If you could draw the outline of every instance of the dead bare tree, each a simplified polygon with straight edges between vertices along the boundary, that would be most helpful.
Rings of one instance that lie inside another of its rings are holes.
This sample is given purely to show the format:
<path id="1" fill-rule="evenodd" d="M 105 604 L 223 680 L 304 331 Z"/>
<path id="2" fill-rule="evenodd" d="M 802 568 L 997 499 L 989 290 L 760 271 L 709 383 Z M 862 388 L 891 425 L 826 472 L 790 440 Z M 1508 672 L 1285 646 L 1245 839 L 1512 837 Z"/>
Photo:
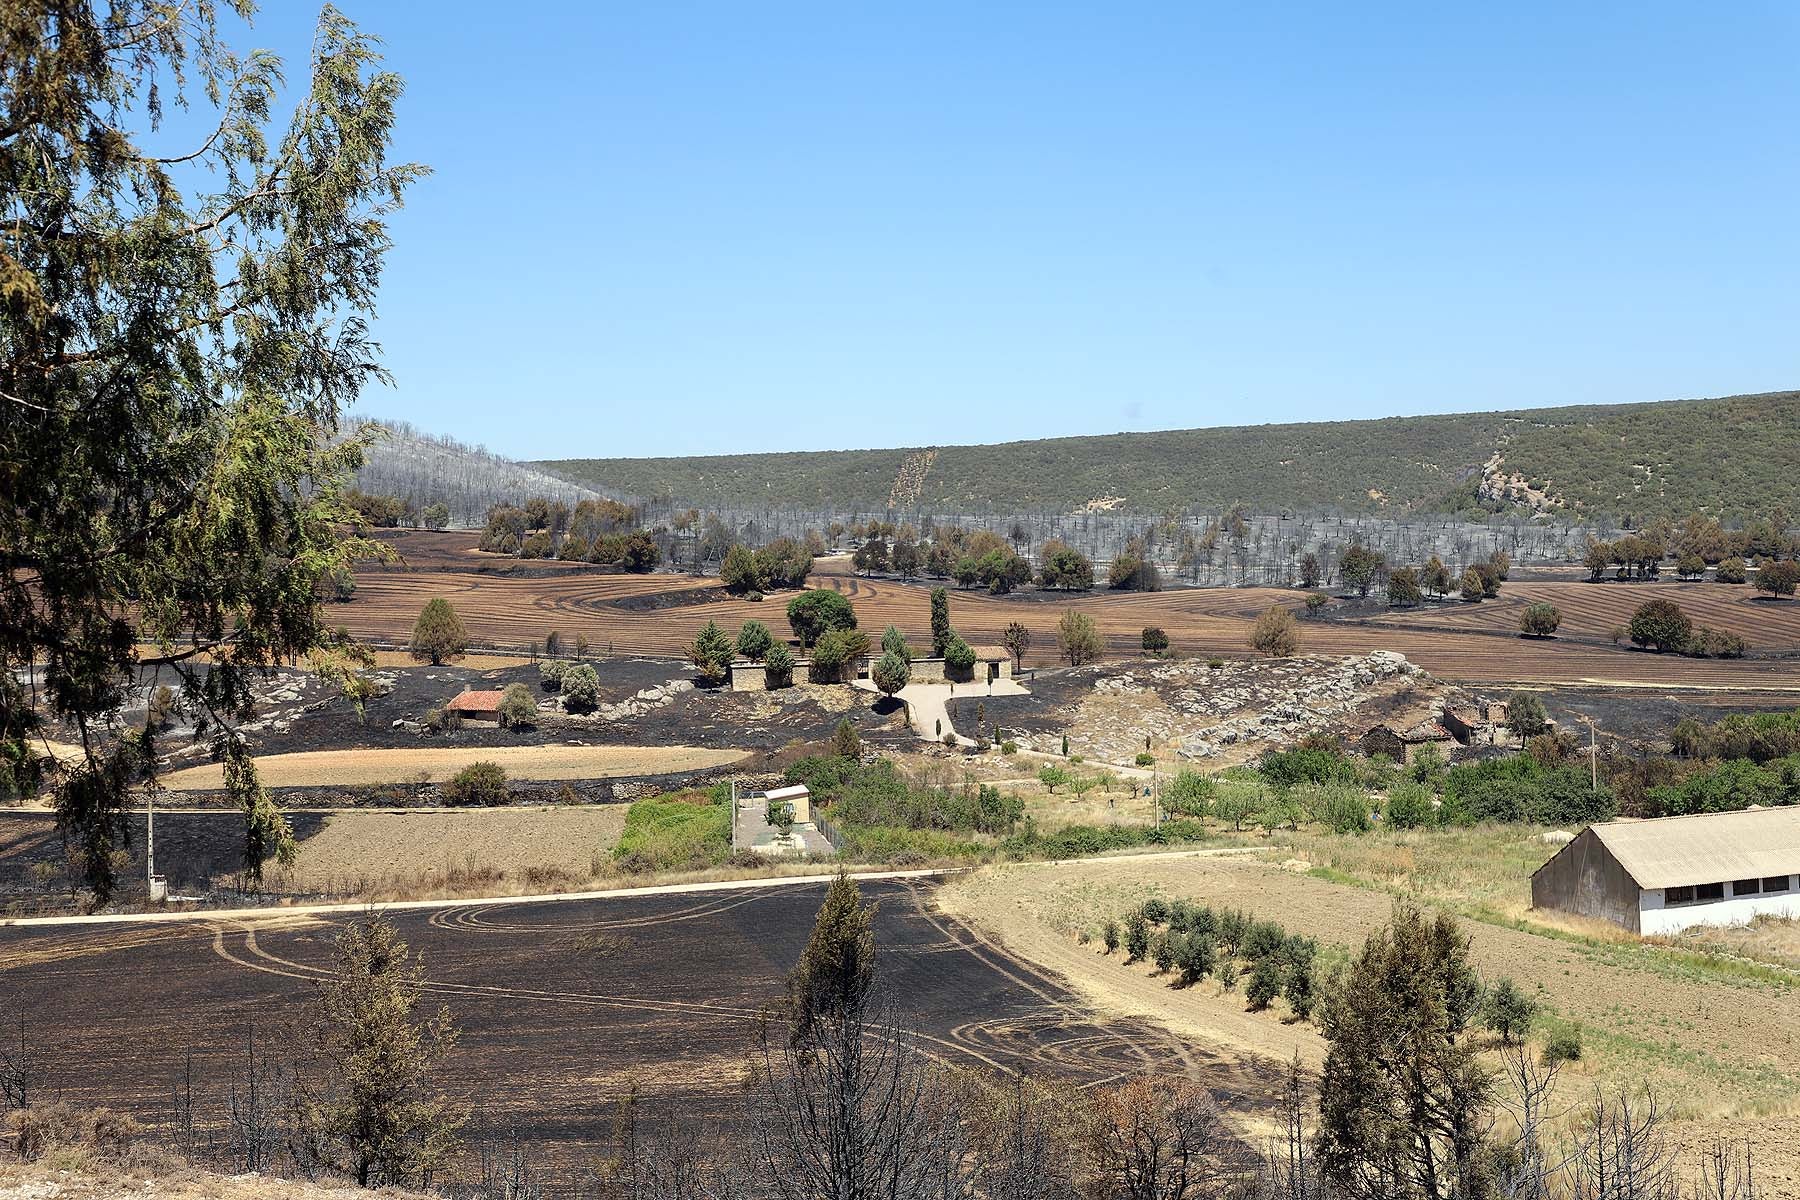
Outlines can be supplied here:
<path id="1" fill-rule="evenodd" d="M 1584 1200 L 1676 1200 L 1680 1192 L 1675 1157 L 1663 1132 L 1663 1109 L 1653 1095 L 1639 1100 L 1622 1093 L 1610 1101 L 1597 1094 L 1575 1137 L 1575 1145 L 1567 1175 L 1574 1194 Z"/>
<path id="2" fill-rule="evenodd" d="M 8 1023 L 10 1036 L 0 1043 L 0 1101 L 9 1109 L 30 1107 L 42 1082 L 43 1062 L 28 1029 L 25 1004 L 15 1001 L 15 1019 Z"/>
<path id="3" fill-rule="evenodd" d="M 1226 1164 L 1233 1141 L 1209 1092 L 1187 1077 L 1144 1077 L 1107 1089 L 1095 1098 L 1089 1138 L 1089 1157 L 1093 1195 L 1111 1200 L 1190 1200 L 1217 1195 L 1236 1173 Z"/>

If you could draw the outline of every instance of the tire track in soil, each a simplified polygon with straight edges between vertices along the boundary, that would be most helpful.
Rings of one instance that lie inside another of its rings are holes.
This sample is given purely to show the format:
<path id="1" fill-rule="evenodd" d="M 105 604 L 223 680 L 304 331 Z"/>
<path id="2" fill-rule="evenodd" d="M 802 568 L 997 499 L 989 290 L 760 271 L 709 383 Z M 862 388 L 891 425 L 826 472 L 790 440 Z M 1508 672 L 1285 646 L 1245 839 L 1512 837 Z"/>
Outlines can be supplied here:
<path id="1" fill-rule="evenodd" d="M 504 1137 L 514 1127 L 557 1168 L 591 1159 L 606 1136 L 605 1102 L 629 1080 L 651 1081 L 658 1102 L 727 1127 L 742 1119 L 741 1071 L 761 1020 L 810 933 L 826 880 L 814 887 L 506 905 L 474 904 L 393 913 L 403 938 L 426 959 L 426 996 L 449 1007 L 463 1034 L 442 1076 L 456 1098 L 476 1105 L 476 1133 Z M 169 1086 L 192 1050 L 196 1093 L 217 1102 L 240 1068 L 245 1027 L 299 1028 L 318 984 L 331 974 L 333 936 L 354 913 L 331 916 L 275 913 L 183 925 L 138 941 L 105 932 L 0 929 L 0 992 L 32 999 L 57 1062 L 58 1090 L 74 1103 L 111 1105 L 156 1123 L 167 1113 Z M 1024 964 L 932 910 L 930 888 L 865 882 L 864 897 L 875 902 L 884 973 L 922 1050 L 946 1062 L 1002 1070 L 1021 1069 L 1088 1088 L 1147 1070 L 1188 1071 L 1209 1084 L 1229 1108 L 1247 1094 L 1229 1063 L 1171 1037 L 1153 1022 L 1101 1021 L 1051 973 Z M 583 953 L 574 944 L 582 933 L 615 930 L 626 936 L 610 953 Z M 81 1017 L 56 1022 L 59 1009 Z"/>

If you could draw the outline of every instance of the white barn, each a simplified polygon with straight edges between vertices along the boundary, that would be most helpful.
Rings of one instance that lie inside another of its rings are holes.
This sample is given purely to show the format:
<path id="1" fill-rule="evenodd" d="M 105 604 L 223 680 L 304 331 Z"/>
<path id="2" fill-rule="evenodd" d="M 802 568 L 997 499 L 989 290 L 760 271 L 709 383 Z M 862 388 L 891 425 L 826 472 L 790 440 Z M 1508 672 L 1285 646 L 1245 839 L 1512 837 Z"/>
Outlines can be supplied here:
<path id="1" fill-rule="evenodd" d="M 1747 923 L 1762 915 L 1800 919 L 1800 805 L 1633 821 L 1618 821 L 1587 827 L 1532 876 L 1533 906 L 1607 920 L 1644 935 L 1672 934 L 1700 925 L 1728 926 Z"/>

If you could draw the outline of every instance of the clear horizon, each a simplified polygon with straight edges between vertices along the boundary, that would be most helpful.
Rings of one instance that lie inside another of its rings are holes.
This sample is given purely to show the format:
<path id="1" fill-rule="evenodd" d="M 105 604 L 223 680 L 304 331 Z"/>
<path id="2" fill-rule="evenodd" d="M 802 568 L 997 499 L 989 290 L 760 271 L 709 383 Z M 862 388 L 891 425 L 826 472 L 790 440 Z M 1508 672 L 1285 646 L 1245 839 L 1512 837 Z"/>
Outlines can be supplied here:
<path id="1" fill-rule="evenodd" d="M 1800 250 L 1787 202 L 1796 186 L 1796 11 L 1766 4 L 1703 12 L 1670 4 L 1611 10 L 1542 5 L 1475 12 L 1404 6 L 1370 15 L 1323 5 L 1247 11 L 924 6 L 889 15 L 809 6 L 640 9 L 551 4 L 518 21 L 483 20 L 483 8 L 346 0 L 348 15 L 385 40 L 389 66 L 406 78 L 394 155 L 433 167 L 397 217 L 376 330 L 397 385 L 369 390 L 357 414 L 398 419 L 521 459 L 681 455 L 1010 441 L 1045 437 L 1671 399 L 1781 390 L 1800 382 L 1793 288 Z M 230 35 L 234 48 L 274 47 L 300 81 L 314 12 L 282 6 Z"/>

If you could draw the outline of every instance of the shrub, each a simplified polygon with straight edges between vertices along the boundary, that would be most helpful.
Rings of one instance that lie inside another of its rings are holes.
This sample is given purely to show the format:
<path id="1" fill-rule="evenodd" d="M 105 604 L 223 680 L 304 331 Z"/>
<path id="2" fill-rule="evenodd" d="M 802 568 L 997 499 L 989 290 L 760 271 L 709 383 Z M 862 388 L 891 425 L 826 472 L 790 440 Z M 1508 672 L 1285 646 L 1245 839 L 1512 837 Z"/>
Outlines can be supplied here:
<path id="1" fill-rule="evenodd" d="M 1537 1011 L 1536 1003 L 1516 986 L 1509 976 L 1501 979 L 1488 992 L 1484 999 L 1481 1012 L 1484 1025 L 1502 1038 L 1503 1044 L 1512 1045 L 1524 1038 Z"/>
<path id="2" fill-rule="evenodd" d="M 736 652 L 734 642 L 714 621 L 708 620 L 687 649 L 687 658 L 694 665 L 703 683 L 715 684 L 725 680 Z"/>
<path id="3" fill-rule="evenodd" d="M 515 729 L 528 728 L 534 724 L 537 716 L 537 706 L 526 686 L 521 683 L 511 683 L 504 689 L 499 708 L 499 715 L 502 726 Z"/>
<path id="4" fill-rule="evenodd" d="M 1683 652 L 1693 657 L 1708 658 L 1742 658 L 1748 648 L 1747 643 L 1742 636 L 1726 631 L 1721 631 L 1705 626 L 1698 626 Z"/>
<path id="5" fill-rule="evenodd" d="M 444 803 L 452 805 L 496 805 L 508 803 L 507 774 L 499 764 L 485 760 L 472 763 L 458 772 L 442 786 L 441 793 Z"/>
<path id="6" fill-rule="evenodd" d="M 1280 962 L 1271 955 L 1256 960 L 1252 967 L 1250 979 L 1246 992 L 1246 997 L 1252 1010 L 1264 1010 L 1282 991 L 1282 972 Z"/>
<path id="7" fill-rule="evenodd" d="M 1572 1029 L 1567 1029 L 1552 1035 L 1547 1041 L 1542 1053 L 1542 1060 L 1545 1065 L 1552 1065 L 1560 1063 L 1578 1061 L 1582 1058 L 1583 1050 L 1582 1040 L 1578 1032 Z"/>
<path id="8" fill-rule="evenodd" d="M 1127 919 L 1125 927 L 1125 945 L 1128 963 L 1143 960 L 1149 952 L 1149 929 L 1142 912 L 1135 912 Z"/>
<path id="9" fill-rule="evenodd" d="M 1218 978 L 1224 990 L 1228 992 L 1234 990 L 1239 978 L 1239 969 L 1234 959 L 1226 958 L 1221 961 L 1217 971 Z"/>
<path id="10" fill-rule="evenodd" d="M 1317 985 L 1314 962 L 1310 956 L 1302 961 L 1290 965 L 1285 981 L 1284 994 L 1294 1015 L 1301 1020 L 1310 1020 L 1317 997 Z"/>
<path id="11" fill-rule="evenodd" d="M 560 692 L 565 676 L 570 664 L 560 659 L 547 659 L 539 663 L 540 678 L 543 689 L 548 692 Z"/>
<path id="12" fill-rule="evenodd" d="M 1420 782 L 1409 779 L 1395 783 L 1389 790 L 1385 814 L 1387 824 L 1394 829 L 1409 829 L 1429 826 L 1435 822 L 1435 810 L 1430 789 Z"/>
<path id="13" fill-rule="evenodd" d="M 1000 744 L 1001 753 L 1004 755 L 1015 755 L 1018 751 L 1018 746 L 1016 742 L 1007 739 Z"/>
<path id="14" fill-rule="evenodd" d="M 1616 813 L 1613 798 L 1604 786 L 1594 791 L 1587 768 L 1568 765 L 1545 765 L 1525 753 L 1510 757 L 1456 765 L 1446 772 L 1441 820 L 1462 825 L 1481 821 L 1522 822 L 1555 825 L 1581 825 L 1609 819 Z"/>
<path id="15" fill-rule="evenodd" d="M 597 673 L 591 665 L 577 664 L 570 667 L 564 674 L 562 686 L 563 702 L 566 710 L 572 713 L 589 713 L 598 708 L 600 697 L 600 681 Z"/>
<path id="16" fill-rule="evenodd" d="M 1172 970 L 1175 964 L 1178 950 L 1182 949 L 1175 940 L 1181 935 L 1159 931 L 1151 939 L 1150 957 L 1158 971 L 1165 974 Z"/>
<path id="17" fill-rule="evenodd" d="M 794 659 L 787 646 L 781 643 L 775 643 L 767 653 L 764 662 L 766 687 L 772 691 L 792 686 Z"/>
<path id="18" fill-rule="evenodd" d="M 1152 897 L 1143 903 L 1140 910 L 1148 921 L 1158 924 L 1168 923 L 1170 912 L 1168 904 L 1159 897 Z"/>
<path id="19" fill-rule="evenodd" d="M 1139 752 L 1135 757 L 1135 765 L 1142 767 L 1153 767 L 1156 761 L 1155 757 L 1151 752 Z"/>
<path id="20" fill-rule="evenodd" d="M 736 649 L 738 654 L 751 661 L 763 661 L 774 645 L 774 638 L 765 624 L 754 620 L 747 620 L 742 625 L 736 641 Z"/>
<path id="21" fill-rule="evenodd" d="M 1217 948 L 1211 933 L 1198 932 L 1187 935 L 1178 962 L 1181 972 L 1181 984 L 1190 986 L 1209 975 L 1217 964 Z"/>
<path id="22" fill-rule="evenodd" d="M 1163 629 L 1156 627 L 1145 627 L 1141 634 L 1141 646 L 1144 651 L 1154 654 L 1166 652 L 1170 645 L 1170 640 L 1167 634 Z"/>
<path id="23" fill-rule="evenodd" d="M 854 724 L 847 718 L 842 718 L 834 728 L 832 743 L 832 753 L 836 758 L 855 761 L 860 758 L 862 746 L 860 737 Z"/>
<path id="24" fill-rule="evenodd" d="M 953 634 L 944 652 L 945 671 L 948 678 L 960 682 L 972 679 L 975 663 L 975 652 L 960 636 Z"/>
<path id="25" fill-rule="evenodd" d="M 1106 953 L 1110 954 L 1116 951 L 1120 944 L 1120 928 L 1117 920 L 1108 920 L 1103 927 L 1102 938 Z"/>
<path id="26" fill-rule="evenodd" d="M 1715 578 L 1717 582 L 1729 584 L 1742 584 L 1746 582 L 1748 570 L 1747 565 L 1741 557 L 1732 556 L 1721 561 L 1715 571 Z"/>
<path id="27" fill-rule="evenodd" d="M 1209 670 L 1217 671 L 1222 669 L 1224 665 L 1224 659 L 1214 657 L 1208 660 L 1207 666 Z"/>
<path id="28" fill-rule="evenodd" d="M 1250 645 L 1254 650 L 1271 657 L 1287 657 L 1296 652 L 1299 642 L 1298 626 L 1292 611 L 1279 606 L 1271 606 L 1255 622 L 1250 637 Z"/>

